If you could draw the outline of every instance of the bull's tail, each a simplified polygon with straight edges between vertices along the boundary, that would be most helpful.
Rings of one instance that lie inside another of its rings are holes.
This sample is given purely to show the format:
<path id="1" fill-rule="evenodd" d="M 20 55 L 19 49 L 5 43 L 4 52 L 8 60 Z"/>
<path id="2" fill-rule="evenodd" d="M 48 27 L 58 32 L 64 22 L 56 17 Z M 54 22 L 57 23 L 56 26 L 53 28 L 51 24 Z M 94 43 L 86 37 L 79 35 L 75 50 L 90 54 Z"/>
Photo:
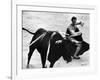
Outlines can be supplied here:
<path id="1" fill-rule="evenodd" d="M 28 32 L 33 35 L 36 34 L 24 28 L 21 29 L 24 30 Z"/>

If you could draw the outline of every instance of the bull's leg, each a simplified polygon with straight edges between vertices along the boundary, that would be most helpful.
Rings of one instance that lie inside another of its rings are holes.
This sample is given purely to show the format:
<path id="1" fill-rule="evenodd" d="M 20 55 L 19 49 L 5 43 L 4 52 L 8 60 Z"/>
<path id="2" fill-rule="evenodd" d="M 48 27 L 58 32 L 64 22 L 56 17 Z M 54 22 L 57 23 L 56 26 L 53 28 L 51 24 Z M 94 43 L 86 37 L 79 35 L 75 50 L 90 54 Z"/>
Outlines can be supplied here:
<path id="1" fill-rule="evenodd" d="M 35 47 L 31 46 L 29 48 L 28 59 L 27 64 L 27 68 L 29 68 L 29 63 L 34 50 L 35 50 Z"/>
<path id="2" fill-rule="evenodd" d="M 50 68 L 52 68 L 53 67 L 55 62 L 50 62 Z"/>
<path id="3" fill-rule="evenodd" d="M 42 53 L 41 54 L 41 58 L 42 64 L 42 68 L 47 68 L 46 64 L 45 66 L 46 60 L 46 54 Z"/>

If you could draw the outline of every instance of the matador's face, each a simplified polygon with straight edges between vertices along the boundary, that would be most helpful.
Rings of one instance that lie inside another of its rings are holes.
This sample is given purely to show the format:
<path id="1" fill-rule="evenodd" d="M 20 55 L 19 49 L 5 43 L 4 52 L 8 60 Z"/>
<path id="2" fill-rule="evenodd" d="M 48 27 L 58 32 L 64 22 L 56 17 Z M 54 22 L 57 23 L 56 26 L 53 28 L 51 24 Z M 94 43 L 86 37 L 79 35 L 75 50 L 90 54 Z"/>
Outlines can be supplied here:
<path id="1" fill-rule="evenodd" d="M 76 24 L 77 20 L 78 19 L 73 19 L 72 22 L 74 24 Z"/>

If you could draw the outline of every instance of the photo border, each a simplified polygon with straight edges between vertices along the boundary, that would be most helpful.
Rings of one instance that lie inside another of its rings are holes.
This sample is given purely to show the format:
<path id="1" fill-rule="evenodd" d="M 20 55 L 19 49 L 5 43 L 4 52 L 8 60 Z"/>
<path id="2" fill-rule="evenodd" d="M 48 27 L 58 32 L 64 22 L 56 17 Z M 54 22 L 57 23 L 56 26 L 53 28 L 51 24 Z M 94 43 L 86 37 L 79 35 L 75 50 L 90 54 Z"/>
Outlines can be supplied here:
<path id="1" fill-rule="evenodd" d="M 15 40 L 16 43 L 16 52 L 14 51 L 13 51 L 12 50 L 11 57 L 11 71 L 12 79 L 13 79 L 17 78 L 18 74 L 17 72 L 17 67 L 18 63 L 17 65 L 18 61 L 17 63 L 18 59 L 17 61 L 18 57 L 17 52 L 18 54 L 17 49 L 18 51 L 18 47 L 17 43 L 18 45 L 17 38 L 18 40 L 17 35 L 18 37 L 17 33 L 18 35 L 17 31 L 18 32 L 17 30 L 19 29 L 16 29 L 16 42 Z M 46 7 L 59 8 L 69 8 L 67 7 L 52 6 L 46 6 L 32 5 L 26 5 L 29 6 L 33 6 L 42 7 Z M 12 11 L 12 15 L 14 15 L 15 15 L 15 14 L 13 14 L 16 13 L 16 21 L 15 23 L 16 23 L 16 26 L 18 26 L 17 22 L 18 24 L 17 19 L 17 14 L 18 16 L 17 11 L 17 6 L 22 6 L 22 4 L 16 4 L 16 11 L 14 13 L 13 13 L 13 9 Z M 15 68 L 13 67 L 15 67 L 13 63 L 13 59 L 14 61 L 13 56 L 12 54 L 14 53 L 12 52 L 15 52 L 16 53 L 16 60 L 15 64 L 16 62 L 16 70 L 14 71 L 13 71 Z M 97 9 L 93 8 L 86 8 L 82 7 L 84 8 L 79 8 L 80 9 L 86 9 L 90 10 L 88 9 L 93 10 L 93 12 L 97 12 L 95 10 Z M 12 36 L 12 47 L 14 46 L 13 44 L 14 38 L 13 40 L 13 35 Z M 14 19 L 13 16 L 11 18 L 13 19 L 11 21 L 14 22 L 13 20 Z M 14 34 L 13 33 L 13 28 L 10 29 L 12 29 L 12 33 L 10 34 Z M 15 24 L 13 24 L 12 25 L 12 26 L 15 25 Z M 44 70 L 43 68 L 42 72 Z M 78 8 L 74 8 L 77 9 L 78 9 Z M 72 8 L 72 7 L 71 6 L 71 8 Z M 91 14 L 91 13 L 90 12 L 90 14 Z M 95 34 L 95 33 L 94 32 L 94 34 Z M 12 48 L 12 49 L 13 49 L 14 48 Z M 51 69 L 51 71 L 52 71 L 52 70 Z M 14 74 L 14 72 L 15 72 L 15 73 Z"/>

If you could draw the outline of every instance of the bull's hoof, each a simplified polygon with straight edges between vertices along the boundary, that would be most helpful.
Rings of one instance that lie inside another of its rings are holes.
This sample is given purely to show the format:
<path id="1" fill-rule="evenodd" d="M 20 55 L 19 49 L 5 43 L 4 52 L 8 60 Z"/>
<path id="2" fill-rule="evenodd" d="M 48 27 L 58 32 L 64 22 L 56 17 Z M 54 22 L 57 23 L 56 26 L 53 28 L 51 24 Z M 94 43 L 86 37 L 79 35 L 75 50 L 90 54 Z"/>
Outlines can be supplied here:
<path id="1" fill-rule="evenodd" d="M 42 68 L 47 68 L 47 66 L 43 66 Z"/>

